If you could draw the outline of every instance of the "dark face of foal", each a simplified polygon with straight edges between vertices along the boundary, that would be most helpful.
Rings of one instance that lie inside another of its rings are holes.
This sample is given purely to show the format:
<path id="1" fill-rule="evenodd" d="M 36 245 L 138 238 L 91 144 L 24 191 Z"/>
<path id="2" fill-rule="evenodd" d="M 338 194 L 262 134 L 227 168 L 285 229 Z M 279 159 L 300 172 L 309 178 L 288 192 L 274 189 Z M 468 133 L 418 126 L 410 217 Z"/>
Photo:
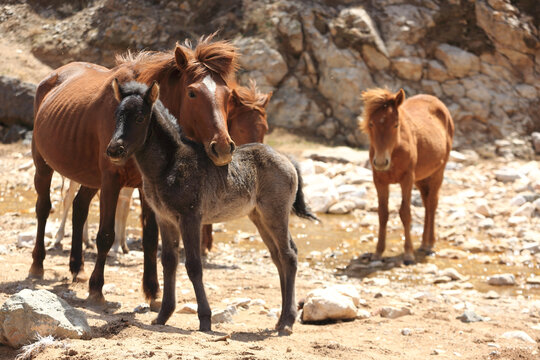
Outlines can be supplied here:
<path id="1" fill-rule="evenodd" d="M 383 106 L 372 114 L 369 119 L 369 134 L 371 146 L 373 150 L 373 154 L 372 165 L 375 170 L 380 171 L 388 171 L 391 166 L 391 159 L 393 150 L 399 142 L 400 128 L 400 124 L 398 108 L 404 100 L 404 94 L 400 90 L 393 101 L 389 101 Z"/>
<path id="2" fill-rule="evenodd" d="M 131 95 L 123 96 L 115 78 L 112 85 L 115 96 L 120 102 L 115 114 L 116 125 L 115 130 L 106 151 L 109 158 L 114 164 L 123 165 L 136 150 L 143 145 L 146 139 L 151 118 L 153 105 L 159 95 L 159 86 L 154 82 L 148 89 L 143 97 L 139 95 Z"/>

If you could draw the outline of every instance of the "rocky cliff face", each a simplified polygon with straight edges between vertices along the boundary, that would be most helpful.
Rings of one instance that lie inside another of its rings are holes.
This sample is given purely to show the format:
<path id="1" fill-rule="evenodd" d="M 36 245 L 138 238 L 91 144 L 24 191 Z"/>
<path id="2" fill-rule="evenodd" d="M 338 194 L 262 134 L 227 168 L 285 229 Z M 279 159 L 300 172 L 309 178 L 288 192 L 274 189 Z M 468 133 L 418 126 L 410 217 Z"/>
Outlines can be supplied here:
<path id="1" fill-rule="evenodd" d="M 361 1 L 237 0 L 213 1 L 209 0 L 167 1 L 79 0 L 68 4 L 55 0 L 41 1 L 29 0 L 24 4 L 8 4 L 0 7 L 1 31 L 32 35 L 20 40 L 30 42 L 34 55 L 54 67 L 77 59 L 112 66 L 114 54 L 129 49 L 171 49 L 176 41 L 220 30 L 220 37 L 232 39 L 242 51 L 240 82 L 253 77 L 264 91 L 275 91 L 268 110 L 270 125 L 284 127 L 323 137 L 334 142 L 358 146 L 366 144 L 366 137 L 359 132 L 357 124 L 362 113 L 361 90 L 380 85 L 395 90 L 403 86 L 408 96 L 425 92 L 438 96 L 449 107 L 456 123 L 456 146 L 476 145 L 515 134 L 524 135 L 540 128 L 540 77 L 539 8 L 534 0 L 369 0 Z"/>

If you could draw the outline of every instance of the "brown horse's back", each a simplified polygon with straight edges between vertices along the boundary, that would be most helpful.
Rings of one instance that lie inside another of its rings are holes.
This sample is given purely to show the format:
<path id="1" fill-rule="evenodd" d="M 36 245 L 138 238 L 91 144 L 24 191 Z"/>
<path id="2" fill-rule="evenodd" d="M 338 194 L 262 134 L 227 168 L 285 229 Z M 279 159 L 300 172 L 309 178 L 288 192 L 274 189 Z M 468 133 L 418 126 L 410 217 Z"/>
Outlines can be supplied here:
<path id="1" fill-rule="evenodd" d="M 86 63 L 70 63 L 56 70 L 40 83 L 36 92 L 35 106 L 34 141 L 35 148 L 47 163 L 57 172 L 88 187 L 97 188 L 101 187 L 101 173 L 100 166 L 113 166 L 103 163 L 108 160 L 104 154 L 107 144 L 114 129 L 114 121 L 113 116 L 115 104 L 112 96 L 104 96 L 106 92 L 110 92 L 110 83 L 113 77 L 118 75 L 118 70 L 114 71 L 97 65 Z M 98 143 L 100 148 L 95 148 Z"/>
<path id="2" fill-rule="evenodd" d="M 447 108 L 440 100 L 433 96 L 424 94 L 414 96 L 405 100 L 400 109 L 403 115 L 403 119 L 407 122 L 415 136 L 417 145 L 417 159 L 415 175 L 415 180 L 421 180 L 428 177 L 436 171 L 445 166 L 452 147 L 452 140 L 454 132 L 454 125 L 450 114 Z"/>

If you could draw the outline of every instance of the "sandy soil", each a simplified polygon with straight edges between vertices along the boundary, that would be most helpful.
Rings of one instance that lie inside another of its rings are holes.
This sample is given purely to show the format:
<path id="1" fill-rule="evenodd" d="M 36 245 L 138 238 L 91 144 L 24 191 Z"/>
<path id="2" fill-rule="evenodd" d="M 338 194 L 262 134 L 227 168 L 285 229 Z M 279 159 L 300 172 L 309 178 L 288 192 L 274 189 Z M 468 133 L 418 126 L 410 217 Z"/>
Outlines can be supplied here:
<path id="1" fill-rule="evenodd" d="M 346 283 L 356 286 L 365 302 L 364 309 L 372 313 L 369 319 L 314 325 L 295 323 L 293 335 L 280 337 L 273 329 L 281 302 L 277 272 L 266 251 L 221 241 L 210 254 L 204 269 L 204 281 L 212 309 L 223 309 L 237 298 L 249 298 L 253 300 L 247 308 L 239 308 L 233 323 L 214 324 L 211 333 L 198 332 L 198 317 L 194 314 L 174 313 L 166 326 L 150 325 L 155 313 L 135 313 L 133 309 L 143 302 L 140 286 L 142 270 L 142 251 L 132 250 L 129 254 L 110 257 L 105 270 L 105 282 L 109 288 L 105 295 L 108 301 L 120 302 L 120 309 L 108 312 L 97 312 L 84 306 L 88 283 L 72 283 L 68 269 L 69 253 L 69 237 L 64 238 L 64 250 L 49 250 L 45 262 L 45 279 L 37 281 L 25 279 L 31 263 L 31 248 L 16 246 L 18 233 L 35 231 L 32 209 L 28 209 L 28 198 L 33 199 L 32 184 L 33 169 L 28 144 L 0 145 L 0 194 L 3 208 L 0 218 L 0 245 L 5 250 L 0 255 L 0 303 L 23 288 L 46 289 L 52 291 L 86 313 L 93 332 L 92 340 L 63 340 L 35 355 L 35 359 L 257 359 L 427 359 L 539 359 L 540 307 L 536 309 L 538 297 L 503 294 L 497 299 L 487 299 L 485 295 L 464 284 L 456 284 L 452 287 L 420 283 L 416 287 L 398 279 L 409 276 L 422 277 L 431 260 L 409 267 L 397 267 L 389 271 L 392 281 L 384 284 L 377 275 L 362 279 L 335 276 L 333 271 L 301 261 L 297 278 L 297 301 L 313 289 L 327 284 Z M 178 310 L 185 303 L 195 303 L 195 296 L 184 269 L 181 265 L 178 270 L 177 295 Z M 385 306 L 408 306 L 413 314 L 394 319 L 381 318 L 378 311 Z M 455 318 L 463 312 L 463 306 L 476 308 L 476 312 L 491 319 L 485 322 L 463 323 Z M 500 338 L 501 334 L 513 330 L 526 331 L 538 344 L 529 344 L 518 340 Z M 96 251 L 88 248 L 85 253 L 87 272 L 93 269 Z M 19 352 L 0 345 L 0 359 L 13 359 Z M 53 199 L 59 200 L 60 179 L 55 177 Z M 295 218 L 292 223 L 293 236 L 305 221 Z M 409 329 L 410 335 L 403 335 L 403 329 Z"/>

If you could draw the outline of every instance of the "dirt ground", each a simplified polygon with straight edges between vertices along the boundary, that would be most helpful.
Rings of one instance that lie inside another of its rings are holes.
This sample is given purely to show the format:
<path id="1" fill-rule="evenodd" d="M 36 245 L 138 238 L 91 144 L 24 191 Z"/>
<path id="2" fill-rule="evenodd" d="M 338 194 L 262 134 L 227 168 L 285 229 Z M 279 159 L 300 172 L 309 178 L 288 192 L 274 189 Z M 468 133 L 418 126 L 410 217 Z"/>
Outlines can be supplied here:
<path id="1" fill-rule="evenodd" d="M 143 302 L 140 286 L 142 276 L 142 253 L 134 243 L 129 254 L 109 258 L 105 270 L 106 300 L 121 304 L 115 311 L 98 312 L 85 307 L 88 283 L 72 283 L 68 268 L 69 256 L 69 236 L 65 237 L 63 250 L 49 250 L 45 262 L 45 276 L 43 280 L 26 280 L 31 261 L 31 247 L 17 247 L 18 234 L 35 232 L 33 208 L 34 195 L 32 185 L 33 168 L 28 144 L 18 144 L 0 145 L 0 195 L 2 203 L 0 222 L 0 303 L 23 288 L 44 289 L 52 291 L 86 313 L 93 332 L 92 340 L 61 340 L 36 355 L 35 359 L 232 359 L 415 359 L 539 359 L 540 313 L 539 297 L 535 293 L 525 296 L 514 293 L 502 293 L 498 299 L 492 299 L 464 284 L 457 284 L 451 287 L 419 282 L 416 286 L 399 280 L 405 277 L 422 277 L 432 259 L 410 267 L 396 267 L 385 274 L 390 281 L 381 282 L 381 272 L 362 279 L 335 275 L 335 271 L 300 260 L 297 280 L 297 301 L 311 290 L 329 284 L 347 283 L 355 286 L 364 300 L 363 309 L 372 314 L 368 319 L 315 325 L 296 323 L 291 336 L 280 336 L 273 330 L 281 302 L 277 272 L 267 251 L 258 246 L 237 246 L 234 241 L 220 241 L 220 233 L 216 233 L 217 245 L 208 257 L 204 271 L 204 280 L 211 309 L 223 309 L 240 297 L 252 300 L 245 308 L 239 307 L 232 323 L 214 324 L 212 333 L 198 332 L 198 315 L 175 312 L 165 326 L 151 325 L 156 313 L 137 313 L 133 310 Z M 193 291 L 182 263 L 177 274 L 177 311 L 186 303 L 196 303 Z M 407 306 L 413 314 L 394 319 L 382 318 L 378 312 L 385 306 Z M 464 323 L 457 319 L 465 308 L 474 307 L 478 313 L 491 319 L 484 322 Z M 514 339 L 501 339 L 501 334 L 513 330 L 523 330 L 538 343 L 532 344 Z M 86 272 L 92 271 L 95 259 L 95 250 L 88 248 L 85 252 Z M 0 345 L 0 359 L 13 359 L 19 351 Z M 304 226 L 314 227 L 318 226 L 295 218 L 292 222 L 293 237 Z M 53 183 L 53 205 L 58 206 L 60 180 L 55 177 Z M 94 219 L 96 210 L 95 203 L 92 209 Z M 59 217 L 57 210 L 50 218 Z"/>

